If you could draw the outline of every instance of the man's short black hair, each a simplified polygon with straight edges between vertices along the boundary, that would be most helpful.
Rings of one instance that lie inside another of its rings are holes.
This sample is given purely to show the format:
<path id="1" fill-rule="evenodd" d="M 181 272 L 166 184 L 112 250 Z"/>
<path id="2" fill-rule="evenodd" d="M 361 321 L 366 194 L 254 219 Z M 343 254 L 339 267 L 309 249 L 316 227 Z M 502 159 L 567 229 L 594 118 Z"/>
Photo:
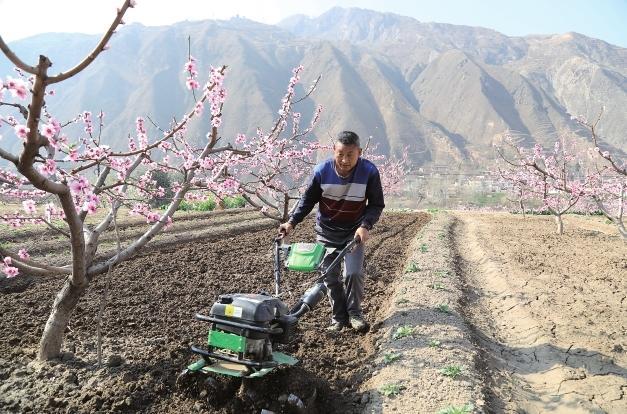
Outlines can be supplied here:
<path id="1" fill-rule="evenodd" d="M 359 136 L 355 133 L 351 131 L 343 131 L 338 134 L 337 138 L 337 142 L 341 143 L 345 145 L 355 145 L 359 147 L 360 147 L 360 141 Z"/>

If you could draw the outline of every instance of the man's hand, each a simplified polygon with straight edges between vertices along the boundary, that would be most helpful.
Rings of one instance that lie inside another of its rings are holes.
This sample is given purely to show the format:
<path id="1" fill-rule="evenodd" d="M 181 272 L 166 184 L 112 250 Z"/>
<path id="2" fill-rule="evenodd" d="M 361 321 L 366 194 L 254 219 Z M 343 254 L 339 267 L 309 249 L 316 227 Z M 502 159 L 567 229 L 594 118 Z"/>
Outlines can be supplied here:
<path id="1" fill-rule="evenodd" d="M 364 243 L 368 240 L 369 236 L 369 230 L 364 227 L 360 227 L 356 230 L 355 235 L 360 237 L 360 243 Z"/>
<path id="2" fill-rule="evenodd" d="M 294 228 L 292 224 L 288 222 L 281 224 L 279 228 L 280 233 L 284 235 L 285 236 L 289 235 L 293 229 Z"/>

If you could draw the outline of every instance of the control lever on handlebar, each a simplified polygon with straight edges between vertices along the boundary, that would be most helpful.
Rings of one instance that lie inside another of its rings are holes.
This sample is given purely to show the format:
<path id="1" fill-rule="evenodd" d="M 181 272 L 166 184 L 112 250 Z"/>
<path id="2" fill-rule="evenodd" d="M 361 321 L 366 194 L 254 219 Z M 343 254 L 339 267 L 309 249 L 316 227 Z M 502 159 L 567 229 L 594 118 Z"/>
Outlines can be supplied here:
<path id="1" fill-rule="evenodd" d="M 361 239 L 359 235 L 355 235 L 354 239 L 352 240 L 355 242 L 355 246 L 361 244 Z M 353 247 L 354 249 L 354 246 Z M 352 251 L 352 248 L 351 249 Z"/>
<path id="2" fill-rule="evenodd" d="M 279 232 L 275 239 L 275 241 L 277 241 L 283 239 L 287 234 L 286 230 L 282 228 L 279 228 Z"/>

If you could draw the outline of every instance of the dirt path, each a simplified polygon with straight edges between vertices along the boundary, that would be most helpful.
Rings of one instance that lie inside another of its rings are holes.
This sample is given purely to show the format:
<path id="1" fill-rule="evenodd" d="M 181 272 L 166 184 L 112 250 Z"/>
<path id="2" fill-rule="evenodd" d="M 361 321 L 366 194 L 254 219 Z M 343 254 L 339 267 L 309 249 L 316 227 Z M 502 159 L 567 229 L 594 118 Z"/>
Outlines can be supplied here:
<path id="1" fill-rule="evenodd" d="M 596 218 L 567 218 L 565 235 L 554 234 L 554 225 L 549 217 L 527 217 L 505 214 L 455 213 L 454 242 L 458 272 L 466 284 L 466 313 L 474 329 L 475 338 L 481 350 L 489 412 L 562 413 L 627 413 L 627 301 L 627 246 Z"/>

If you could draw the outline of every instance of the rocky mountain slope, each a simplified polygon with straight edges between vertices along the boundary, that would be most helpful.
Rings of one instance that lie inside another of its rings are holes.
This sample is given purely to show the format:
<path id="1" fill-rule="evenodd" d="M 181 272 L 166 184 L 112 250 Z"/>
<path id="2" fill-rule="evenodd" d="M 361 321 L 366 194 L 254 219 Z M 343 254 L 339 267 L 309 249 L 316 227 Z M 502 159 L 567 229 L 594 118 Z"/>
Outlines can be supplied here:
<path id="1" fill-rule="evenodd" d="M 57 88 L 57 95 L 49 98 L 50 111 L 67 121 L 83 110 L 106 112 L 103 140 L 115 147 L 123 146 L 137 116 L 147 116 L 164 129 L 173 118 L 178 118 L 193 105 L 193 97 L 184 87 L 185 76 L 182 69 L 189 52 L 198 60 L 201 82 L 210 65 L 228 65 L 226 85 L 230 94 L 224 108 L 223 139 L 231 142 L 238 132 L 254 133 L 257 127 L 269 128 L 294 65 L 305 65 L 301 94 L 318 75 L 322 75 L 316 93 L 299 105 L 305 123 L 319 103 L 326 109 L 312 139 L 327 140 L 341 129 L 351 129 L 372 140 L 382 152 L 396 154 L 407 150 L 416 165 L 451 164 L 480 168 L 494 155 L 492 144 L 508 129 L 518 132 L 526 143 L 550 144 L 558 132 L 569 131 L 585 135 L 569 117 L 573 114 L 595 117 L 603 105 L 606 109 L 599 128 L 605 144 L 619 151 L 627 151 L 627 116 L 627 49 L 574 33 L 511 38 L 489 29 L 433 23 L 422 23 L 412 18 L 366 10 L 335 8 L 316 18 L 292 16 L 275 27 L 236 17 L 228 21 L 182 22 L 171 26 L 147 27 L 135 23 L 118 31 L 107 50 L 89 69 Z M 69 69 L 98 42 L 98 36 L 71 34 L 44 34 L 9 44 L 27 62 L 33 62 L 40 53 L 54 61 L 53 72 Z M 206 117 L 189 128 L 193 139 L 203 140 L 209 126 Z M 0 56 L 0 74 L 12 72 L 9 60 Z"/>

